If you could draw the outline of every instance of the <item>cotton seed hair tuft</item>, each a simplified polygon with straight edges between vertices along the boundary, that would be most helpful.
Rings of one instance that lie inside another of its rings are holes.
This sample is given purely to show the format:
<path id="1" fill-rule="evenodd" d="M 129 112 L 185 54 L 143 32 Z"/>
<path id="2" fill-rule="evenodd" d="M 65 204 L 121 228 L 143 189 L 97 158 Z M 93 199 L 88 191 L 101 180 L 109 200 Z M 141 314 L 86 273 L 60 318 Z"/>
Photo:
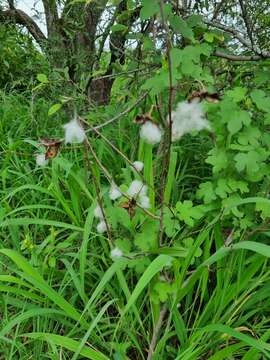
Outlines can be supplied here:
<path id="1" fill-rule="evenodd" d="M 184 134 L 189 133 L 193 131 L 200 131 L 204 129 L 210 130 L 210 126 L 206 118 L 205 119 L 205 114 L 203 110 L 202 105 L 197 99 L 192 100 L 194 101 L 190 102 L 184 101 L 177 104 L 176 110 L 172 112 L 172 141 L 176 141 L 180 139 Z M 169 123 L 169 116 L 167 120 Z"/>
<path id="2" fill-rule="evenodd" d="M 112 248 L 111 254 L 111 258 L 121 258 L 123 256 L 123 252 L 117 247 L 116 246 L 113 250 Z"/>
<path id="3" fill-rule="evenodd" d="M 45 154 L 37 154 L 36 157 L 36 165 L 40 167 L 45 167 L 48 163 L 48 158 L 47 160 Z"/>
<path id="4" fill-rule="evenodd" d="M 98 233 L 102 234 L 103 233 L 107 231 L 107 226 L 105 222 L 106 221 L 100 221 L 102 222 L 98 223 L 97 228 L 96 228 Z"/>
<path id="5" fill-rule="evenodd" d="M 157 125 L 150 121 L 146 121 L 141 127 L 140 132 L 140 136 L 145 142 L 149 144 L 154 145 L 160 142 L 161 140 L 162 134 L 161 130 L 158 125 Z"/>
<path id="6" fill-rule="evenodd" d="M 143 162 L 139 161 L 135 161 L 134 163 L 133 161 L 133 165 L 136 170 L 140 172 L 143 170 L 144 166 Z"/>
<path id="7" fill-rule="evenodd" d="M 140 180 L 134 180 L 130 185 L 127 191 L 128 196 L 133 197 L 137 196 L 138 195 L 142 195 L 140 196 L 146 195 L 147 190 L 147 186 L 143 184 Z"/>
<path id="8" fill-rule="evenodd" d="M 103 220 L 103 215 L 101 207 L 100 207 L 98 204 L 94 210 L 94 217 L 98 218 L 102 220 Z"/>
<path id="9" fill-rule="evenodd" d="M 118 188 L 115 184 L 112 184 L 109 192 L 109 196 L 111 200 L 115 200 L 121 197 L 122 195 Z"/>
<path id="10" fill-rule="evenodd" d="M 78 122 L 76 118 L 75 118 L 63 126 L 65 131 L 65 142 L 66 144 L 71 143 L 76 143 L 78 144 L 83 142 L 86 136 L 84 131 L 83 129 Z"/>
<path id="11" fill-rule="evenodd" d="M 149 209 L 151 205 L 150 204 L 150 200 L 148 196 L 144 195 L 140 196 L 139 199 L 138 204 L 144 209 Z"/>

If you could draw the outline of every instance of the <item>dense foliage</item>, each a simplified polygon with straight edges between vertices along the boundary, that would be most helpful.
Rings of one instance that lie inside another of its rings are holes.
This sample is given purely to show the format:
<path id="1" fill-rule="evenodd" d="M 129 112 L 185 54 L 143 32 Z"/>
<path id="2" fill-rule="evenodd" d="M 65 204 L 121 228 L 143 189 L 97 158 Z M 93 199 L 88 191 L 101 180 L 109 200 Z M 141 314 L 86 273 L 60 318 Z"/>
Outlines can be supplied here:
<path id="1" fill-rule="evenodd" d="M 270 206 L 269 192 L 270 172 L 270 126 L 268 28 L 269 1 L 256 1 L 263 11 L 256 11 L 250 1 L 186 1 L 130 0 L 126 1 L 75 1 L 63 3 L 61 18 L 55 10 L 60 4 L 44 1 L 48 34 L 46 38 L 12 3 L 0 10 L 0 48 L 0 182 L 0 292 L 1 296 L 0 359 L 7 359 L 169 359 L 241 359 L 270 359 L 269 289 L 270 285 L 269 259 L 270 255 L 269 232 Z"/>

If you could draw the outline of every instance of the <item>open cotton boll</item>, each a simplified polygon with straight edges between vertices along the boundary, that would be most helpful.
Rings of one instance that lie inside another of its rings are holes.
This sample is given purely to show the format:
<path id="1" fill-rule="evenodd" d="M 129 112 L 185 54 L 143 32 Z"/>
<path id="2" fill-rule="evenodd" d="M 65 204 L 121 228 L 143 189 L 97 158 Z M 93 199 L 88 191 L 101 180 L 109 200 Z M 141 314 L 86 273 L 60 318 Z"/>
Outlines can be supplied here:
<path id="1" fill-rule="evenodd" d="M 109 196 L 111 200 L 115 200 L 121 197 L 122 195 L 118 188 L 115 184 L 112 184 L 109 192 Z"/>
<path id="2" fill-rule="evenodd" d="M 78 122 L 76 118 L 75 118 L 63 126 L 65 130 L 65 142 L 66 144 L 71 143 L 82 143 L 84 140 L 86 135 L 83 129 Z"/>
<path id="3" fill-rule="evenodd" d="M 96 228 L 98 233 L 102 234 L 103 233 L 106 231 L 107 231 L 107 226 L 105 222 L 106 221 L 100 221 L 102 222 L 98 223 L 97 228 Z"/>
<path id="4" fill-rule="evenodd" d="M 200 131 L 204 129 L 210 130 L 210 126 L 206 118 L 205 119 L 205 114 L 203 110 L 202 105 L 197 99 L 195 99 L 189 103 L 185 101 L 178 103 L 176 110 L 172 112 L 172 140 L 175 141 L 180 139 L 184 134 L 189 133 L 193 131 Z M 169 116 L 167 120 L 169 123 Z"/>
<path id="5" fill-rule="evenodd" d="M 119 258 L 123 256 L 123 252 L 117 247 L 113 248 L 115 249 L 112 249 L 111 253 L 111 257 L 114 258 Z"/>
<path id="6" fill-rule="evenodd" d="M 146 143 L 154 145 L 155 144 L 159 143 L 161 140 L 162 134 L 161 130 L 157 125 L 150 121 L 146 121 L 141 127 L 140 132 L 140 136 Z"/>
<path id="7" fill-rule="evenodd" d="M 47 160 L 45 154 L 37 154 L 36 157 L 36 165 L 40 167 L 43 167 L 47 165 L 48 163 L 48 158 Z"/>
<path id="8" fill-rule="evenodd" d="M 127 193 L 130 197 L 134 197 L 138 195 L 142 196 L 145 195 L 146 195 L 147 190 L 147 186 L 143 184 L 140 180 L 133 180 L 128 189 Z"/>
<path id="9" fill-rule="evenodd" d="M 94 210 L 94 217 L 101 219 L 103 219 L 103 215 L 101 207 L 100 207 L 98 204 Z"/>
<path id="10" fill-rule="evenodd" d="M 134 163 L 133 161 L 133 165 L 136 170 L 140 172 L 141 171 L 143 170 L 144 166 L 143 162 L 139 161 L 135 161 Z"/>
<path id="11" fill-rule="evenodd" d="M 150 204 L 150 200 L 148 196 L 144 195 L 142 196 L 140 196 L 139 199 L 138 204 L 144 209 L 149 209 L 151 205 Z"/>

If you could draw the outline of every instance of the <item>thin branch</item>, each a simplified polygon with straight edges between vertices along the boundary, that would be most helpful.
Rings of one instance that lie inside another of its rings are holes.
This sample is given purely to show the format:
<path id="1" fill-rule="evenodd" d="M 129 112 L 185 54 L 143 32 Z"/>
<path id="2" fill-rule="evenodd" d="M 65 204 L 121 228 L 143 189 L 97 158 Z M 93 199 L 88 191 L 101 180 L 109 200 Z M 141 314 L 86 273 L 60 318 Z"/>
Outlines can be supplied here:
<path id="1" fill-rule="evenodd" d="M 139 98 L 135 103 L 122 112 L 111 119 L 102 124 L 92 127 L 96 130 L 97 130 L 106 126 L 118 120 L 131 111 L 143 100 L 146 98 L 149 93 L 150 92 L 146 92 L 140 97 Z M 86 131 L 87 132 L 88 132 L 92 130 L 91 128 Z"/>
<path id="2" fill-rule="evenodd" d="M 215 21 L 211 21 L 207 19 L 204 19 L 203 22 L 207 25 L 217 28 L 232 35 L 236 39 L 243 45 L 254 52 L 261 58 L 270 58 L 270 52 L 268 52 L 261 50 L 256 47 L 248 40 L 243 37 L 238 30 L 232 27 L 230 27 Z M 259 60 L 259 57 L 258 59 L 255 60 Z"/>
<path id="3" fill-rule="evenodd" d="M 239 0 L 240 5 L 244 22 L 246 27 L 248 36 L 252 45 L 252 49 L 253 47 L 253 36 L 251 26 L 250 20 L 245 6 L 243 0 Z"/>
<path id="4" fill-rule="evenodd" d="M 240 55 L 228 54 L 217 50 L 212 54 L 215 56 L 226 59 L 232 61 L 255 61 L 262 60 L 268 58 L 270 58 L 270 53 L 269 56 L 257 55 Z"/>
<path id="5" fill-rule="evenodd" d="M 238 39 L 240 43 L 249 48 L 252 49 L 252 44 L 242 36 L 240 34 L 239 30 L 236 29 L 232 27 L 230 27 L 215 21 L 211 21 L 207 19 L 204 19 L 203 22 L 207 25 L 217 28 L 232 35 L 237 39 Z"/>
<path id="6" fill-rule="evenodd" d="M 170 35 L 170 30 L 165 18 L 164 11 L 164 5 L 163 0 L 160 0 L 159 4 L 160 6 L 161 17 L 163 26 L 166 33 L 166 50 L 168 62 L 169 78 L 169 87 L 168 110 L 168 120 L 169 118 L 168 126 L 166 130 L 168 129 L 167 134 L 165 132 L 165 136 L 167 135 L 167 138 L 165 138 L 164 147 L 165 147 L 162 167 L 163 167 L 161 175 L 160 185 L 160 197 L 161 201 L 160 218 L 159 241 L 159 245 L 162 246 L 162 242 L 164 230 L 164 207 L 165 205 L 164 198 L 166 183 L 168 175 L 168 169 L 170 161 L 171 154 L 172 132 L 172 116 L 173 94 L 173 86 L 172 65 L 171 54 L 170 54 L 172 46 Z M 166 145 L 166 140 L 168 141 Z"/>
<path id="7" fill-rule="evenodd" d="M 167 312 L 167 305 L 165 304 L 162 308 L 160 312 L 159 318 L 154 328 L 152 337 L 148 353 L 147 360 L 151 360 L 154 354 L 155 349 L 157 344 L 158 338 L 159 333 L 163 323 L 164 318 Z"/>

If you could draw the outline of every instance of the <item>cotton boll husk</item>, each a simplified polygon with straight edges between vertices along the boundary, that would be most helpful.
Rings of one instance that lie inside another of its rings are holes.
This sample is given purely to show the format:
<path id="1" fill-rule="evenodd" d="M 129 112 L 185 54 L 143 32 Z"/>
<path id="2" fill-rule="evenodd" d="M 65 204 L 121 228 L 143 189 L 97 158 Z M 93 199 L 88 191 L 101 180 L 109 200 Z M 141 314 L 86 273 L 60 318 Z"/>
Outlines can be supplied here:
<path id="1" fill-rule="evenodd" d="M 150 204 L 150 200 L 148 196 L 144 195 L 142 196 L 140 196 L 139 199 L 138 203 L 141 207 L 145 209 L 149 209 L 151 205 Z"/>
<path id="2" fill-rule="evenodd" d="M 86 135 L 83 129 L 75 118 L 68 123 L 63 126 L 65 130 L 65 142 L 66 144 L 71 143 L 82 143 L 84 140 Z"/>
<path id="3" fill-rule="evenodd" d="M 100 207 L 98 204 L 94 210 L 94 217 L 101 219 L 103 219 L 103 215 L 101 207 Z"/>
<path id="4" fill-rule="evenodd" d="M 36 165 L 40 167 L 43 167 L 47 165 L 48 163 L 48 158 L 47 160 L 45 154 L 37 154 L 36 157 Z"/>
<path id="5" fill-rule="evenodd" d="M 98 223 L 97 228 L 97 232 L 101 234 L 105 232 L 106 230 L 107 232 L 107 227 L 105 221 L 100 221 L 102 222 Z"/>
<path id="6" fill-rule="evenodd" d="M 122 195 L 118 188 L 115 184 L 112 184 L 109 192 L 109 196 L 111 200 L 115 200 L 121 197 Z"/>
<path id="7" fill-rule="evenodd" d="M 210 126 L 206 118 L 205 119 L 205 114 L 203 110 L 202 105 L 198 100 L 199 99 L 195 99 L 190 103 L 185 101 L 178 103 L 176 110 L 172 112 L 172 140 L 175 141 L 180 139 L 184 134 L 189 133 L 193 131 L 199 131 L 205 129 L 210 130 Z M 169 121 L 169 116 L 166 120 Z"/>
<path id="8" fill-rule="evenodd" d="M 140 172 L 141 171 L 143 170 L 144 166 L 143 162 L 139 161 L 135 161 L 134 163 L 133 161 L 133 165 L 136 170 Z"/>
<path id="9" fill-rule="evenodd" d="M 134 197 L 138 195 L 142 196 L 145 195 L 146 195 L 147 190 L 147 186 L 143 184 L 140 180 L 133 180 L 128 189 L 127 193 L 130 197 Z"/>
<path id="10" fill-rule="evenodd" d="M 116 248 L 112 249 L 111 253 L 111 257 L 114 258 L 119 258 L 123 256 L 123 253 L 119 248 L 115 247 Z"/>
<path id="11" fill-rule="evenodd" d="M 158 143 L 161 141 L 162 133 L 160 129 L 157 125 L 150 121 L 146 121 L 141 127 L 140 132 L 140 137 L 147 143 L 153 145 Z"/>

